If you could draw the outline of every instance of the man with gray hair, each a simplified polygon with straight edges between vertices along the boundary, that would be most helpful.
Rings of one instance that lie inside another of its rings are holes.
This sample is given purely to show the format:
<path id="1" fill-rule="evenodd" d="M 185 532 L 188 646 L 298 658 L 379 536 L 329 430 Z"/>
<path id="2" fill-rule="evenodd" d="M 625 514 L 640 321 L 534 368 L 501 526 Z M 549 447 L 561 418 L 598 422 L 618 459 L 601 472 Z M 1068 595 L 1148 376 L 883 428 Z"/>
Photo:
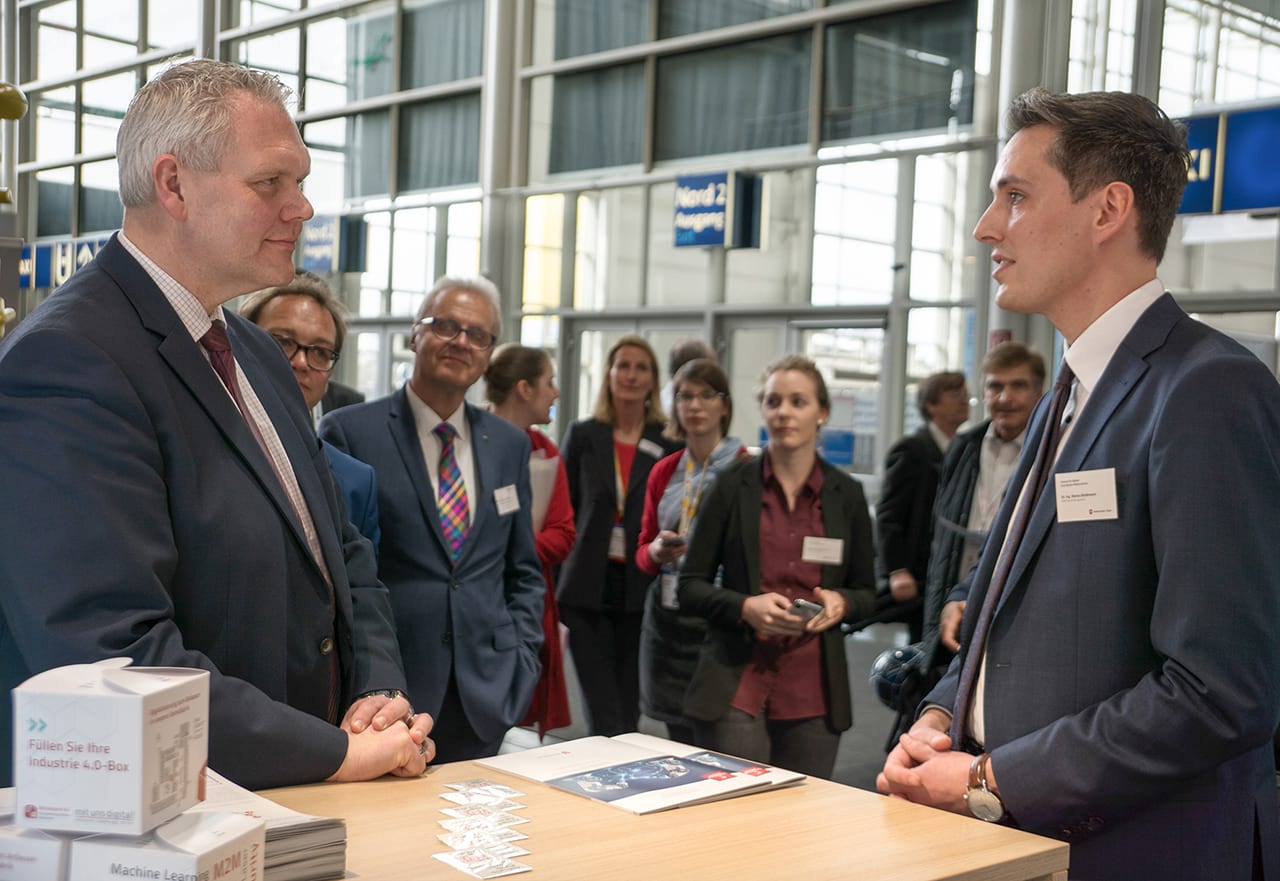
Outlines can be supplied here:
<path id="1" fill-rule="evenodd" d="M 431 755 L 429 716 L 411 717 L 386 589 L 377 581 L 372 550 L 347 519 L 297 386 L 276 341 L 221 305 L 242 293 L 293 278 L 292 250 L 312 210 L 300 187 L 311 161 L 287 108 L 288 91 L 275 77 L 222 62 L 199 59 L 170 67 L 137 92 L 122 122 L 117 143 L 124 230 L 0 345 L 0 444 L 7 468 L 0 534 L 17 537 L 0 556 L 0 686 L 6 692 L 37 671 L 111 657 L 130 657 L 136 664 L 203 668 L 211 674 L 209 758 L 211 767 L 250 788 L 421 773 Z M 0 785 L 9 785 L 13 721 L 8 700 L 0 711 Z"/>
<path id="2" fill-rule="evenodd" d="M 380 575 L 390 590 L 410 691 L 418 705 L 436 718 L 435 740 L 441 762 L 496 755 L 507 730 L 523 719 L 539 676 L 544 586 L 532 529 L 529 473 L 530 441 L 518 427 L 465 401 L 466 392 L 484 374 L 502 327 L 498 290 L 484 278 L 443 278 L 426 295 L 408 339 L 415 356 L 411 379 L 388 397 L 343 408 L 325 416 L 319 430 L 325 441 L 375 467 L 381 516 Z"/>

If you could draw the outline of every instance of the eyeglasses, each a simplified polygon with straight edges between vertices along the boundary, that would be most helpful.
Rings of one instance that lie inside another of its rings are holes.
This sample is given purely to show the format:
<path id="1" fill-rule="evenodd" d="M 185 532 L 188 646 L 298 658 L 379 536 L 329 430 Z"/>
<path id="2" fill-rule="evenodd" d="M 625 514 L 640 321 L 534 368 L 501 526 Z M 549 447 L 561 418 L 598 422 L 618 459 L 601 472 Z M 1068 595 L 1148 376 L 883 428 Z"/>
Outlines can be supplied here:
<path id="1" fill-rule="evenodd" d="M 451 342 L 461 334 L 465 334 L 467 341 L 472 348 L 483 350 L 492 347 L 496 341 L 496 336 L 488 330 L 480 327 L 463 327 L 457 320 L 435 316 L 427 316 L 416 323 L 430 328 L 435 337 Z"/>
<path id="2" fill-rule="evenodd" d="M 320 371 L 331 371 L 339 358 L 339 352 L 327 347 L 315 345 L 305 345 L 287 336 L 272 333 L 272 336 L 281 347 L 287 359 L 291 361 L 299 350 L 304 352 L 304 358 L 310 368 Z"/>
<path id="3" fill-rule="evenodd" d="M 710 390 L 696 393 L 690 392 L 680 392 L 675 395 L 676 402 L 688 404 L 696 400 L 704 404 L 709 404 L 717 399 L 726 397 L 725 393 Z"/>

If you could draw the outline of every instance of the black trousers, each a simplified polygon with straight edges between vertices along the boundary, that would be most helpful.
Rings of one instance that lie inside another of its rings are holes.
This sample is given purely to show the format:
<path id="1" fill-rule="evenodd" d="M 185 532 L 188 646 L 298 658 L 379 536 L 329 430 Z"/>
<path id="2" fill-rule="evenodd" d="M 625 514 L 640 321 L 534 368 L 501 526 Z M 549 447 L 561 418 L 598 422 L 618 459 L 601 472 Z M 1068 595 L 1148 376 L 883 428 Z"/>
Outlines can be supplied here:
<path id="1" fill-rule="evenodd" d="M 639 720 L 639 649 L 643 612 L 595 611 L 561 605 L 560 611 L 561 622 L 569 629 L 569 646 L 583 695 L 589 734 L 610 736 L 636 730 Z"/>

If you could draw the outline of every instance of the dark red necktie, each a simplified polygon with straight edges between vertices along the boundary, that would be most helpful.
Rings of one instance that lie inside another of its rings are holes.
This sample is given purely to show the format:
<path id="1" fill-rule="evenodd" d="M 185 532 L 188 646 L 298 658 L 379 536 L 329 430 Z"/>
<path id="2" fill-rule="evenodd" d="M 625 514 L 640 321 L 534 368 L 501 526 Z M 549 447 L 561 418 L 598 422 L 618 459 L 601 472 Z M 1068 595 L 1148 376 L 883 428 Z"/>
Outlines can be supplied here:
<path id="1" fill-rule="evenodd" d="M 1013 562 L 1037 501 L 1055 464 L 1057 447 L 1062 433 L 1062 422 L 1074 375 L 1064 360 L 1054 387 L 1040 441 L 1032 467 L 1027 476 L 1020 502 L 1007 533 L 964 658 L 950 731 L 953 747 L 960 748 L 972 705 L 977 676 L 985 651 L 985 644 L 995 609 L 1003 593 Z"/>

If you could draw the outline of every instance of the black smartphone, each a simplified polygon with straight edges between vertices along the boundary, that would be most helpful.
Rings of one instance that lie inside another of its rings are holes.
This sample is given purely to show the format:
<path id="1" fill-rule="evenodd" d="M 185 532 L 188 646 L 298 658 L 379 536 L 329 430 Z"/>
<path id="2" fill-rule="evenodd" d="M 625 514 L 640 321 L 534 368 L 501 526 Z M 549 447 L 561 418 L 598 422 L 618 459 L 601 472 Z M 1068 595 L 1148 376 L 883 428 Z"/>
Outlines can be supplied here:
<path id="1" fill-rule="evenodd" d="M 792 613 L 797 615 L 806 621 L 815 617 L 824 610 L 823 605 L 801 598 L 794 600 L 791 609 Z"/>
<path id="2" fill-rule="evenodd" d="M 687 538 L 678 535 L 673 537 L 663 538 L 660 543 L 665 547 L 684 547 L 687 543 Z"/>

